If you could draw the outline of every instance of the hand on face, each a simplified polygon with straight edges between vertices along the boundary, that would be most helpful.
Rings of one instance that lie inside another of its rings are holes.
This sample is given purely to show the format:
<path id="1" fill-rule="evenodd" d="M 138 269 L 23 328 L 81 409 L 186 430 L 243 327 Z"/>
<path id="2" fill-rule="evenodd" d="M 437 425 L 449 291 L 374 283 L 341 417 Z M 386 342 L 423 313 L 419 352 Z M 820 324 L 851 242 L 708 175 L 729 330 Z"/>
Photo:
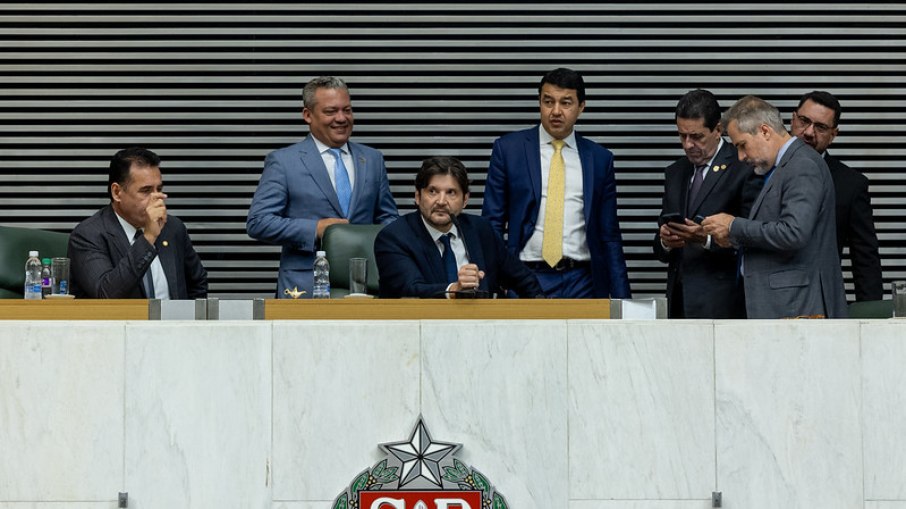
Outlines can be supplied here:
<path id="1" fill-rule="evenodd" d="M 167 211 L 165 201 L 167 194 L 160 192 L 154 192 L 149 195 L 148 204 L 145 210 L 146 218 L 143 228 L 145 237 L 152 245 L 156 240 L 165 224 L 167 219 Z"/>

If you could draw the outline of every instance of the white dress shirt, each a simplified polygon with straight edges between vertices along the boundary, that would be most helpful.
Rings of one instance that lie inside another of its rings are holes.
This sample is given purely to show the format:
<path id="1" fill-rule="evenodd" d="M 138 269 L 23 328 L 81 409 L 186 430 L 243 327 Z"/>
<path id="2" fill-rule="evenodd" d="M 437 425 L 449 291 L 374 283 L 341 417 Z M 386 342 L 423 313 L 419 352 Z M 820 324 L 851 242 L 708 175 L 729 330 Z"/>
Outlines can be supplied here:
<path id="1" fill-rule="evenodd" d="M 587 246 L 584 213 L 583 172 L 576 141 L 575 130 L 564 140 L 565 144 L 561 152 L 564 162 L 565 171 L 563 245 L 563 256 L 578 261 L 589 261 L 591 257 Z M 539 126 L 539 144 L 541 171 L 541 197 L 538 218 L 532 233 L 520 255 L 522 261 L 543 261 L 542 251 L 544 218 L 545 217 L 551 159 L 554 153 L 554 149 L 551 143 L 554 139 L 543 127 Z"/>
<path id="2" fill-rule="evenodd" d="M 323 160 L 333 188 L 336 190 L 336 179 L 335 175 L 336 161 L 335 156 L 329 150 L 330 148 L 315 137 L 311 136 Z M 348 175 L 350 184 L 350 189 L 354 189 L 355 179 L 354 163 L 347 143 L 340 147 L 342 154 L 342 159 Z"/>

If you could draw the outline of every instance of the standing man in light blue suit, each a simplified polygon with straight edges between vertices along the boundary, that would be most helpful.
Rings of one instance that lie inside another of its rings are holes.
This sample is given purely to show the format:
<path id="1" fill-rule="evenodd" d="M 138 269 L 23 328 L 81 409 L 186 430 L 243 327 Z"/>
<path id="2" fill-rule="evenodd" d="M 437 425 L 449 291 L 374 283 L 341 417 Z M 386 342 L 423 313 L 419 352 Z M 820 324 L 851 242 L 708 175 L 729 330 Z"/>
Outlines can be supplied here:
<path id="1" fill-rule="evenodd" d="M 575 132 L 574 126 L 585 106 L 585 87 L 583 77 L 572 69 L 560 68 L 549 72 L 543 77 L 538 89 L 541 125 L 508 134 L 494 142 L 483 200 L 482 214 L 501 235 L 507 234 L 508 249 L 534 271 L 546 296 L 556 298 L 627 298 L 631 296 L 617 213 L 616 190 L 613 155 L 610 151 Z"/>
<path id="2" fill-rule="evenodd" d="M 789 135 L 776 108 L 760 98 L 748 96 L 741 99 L 724 114 L 722 123 L 737 149 L 739 159 L 753 166 L 756 173 L 765 177 L 765 182 L 746 219 L 722 213 L 706 217 L 701 226 L 722 247 L 737 246 L 741 252 L 740 273 L 744 277 L 747 317 L 752 318 L 783 318 L 801 316 L 846 317 L 846 300 L 836 240 L 834 184 L 828 166 L 818 153 L 798 138 Z"/>
<path id="3" fill-rule="evenodd" d="M 310 128 L 310 133 L 303 141 L 270 153 L 266 158 L 264 170 L 250 208 L 247 221 L 247 232 L 251 238 L 282 246 L 276 297 L 284 297 L 287 289 L 305 290 L 307 298 L 312 293 L 314 256 L 327 225 L 341 223 L 366 224 L 388 224 L 399 216 L 391 193 L 383 157 L 379 151 L 364 145 L 348 141 L 353 129 L 353 113 L 347 85 L 337 77 L 319 77 L 310 81 L 303 89 L 303 118 Z"/>

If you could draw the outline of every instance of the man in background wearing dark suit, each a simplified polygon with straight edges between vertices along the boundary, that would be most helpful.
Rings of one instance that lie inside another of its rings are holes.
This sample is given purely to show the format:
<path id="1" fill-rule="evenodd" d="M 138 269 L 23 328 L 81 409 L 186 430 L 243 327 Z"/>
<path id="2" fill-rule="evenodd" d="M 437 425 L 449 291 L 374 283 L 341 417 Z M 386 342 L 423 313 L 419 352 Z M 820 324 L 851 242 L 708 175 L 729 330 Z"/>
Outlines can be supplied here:
<path id="1" fill-rule="evenodd" d="M 298 289 L 310 296 L 313 283 L 313 266 L 315 255 L 326 227 L 337 223 L 367 224 L 387 224 L 398 217 L 397 208 L 390 189 L 383 156 L 378 150 L 350 141 L 354 123 L 350 95 L 346 84 L 339 78 L 327 76 L 313 79 L 304 87 L 302 117 L 309 126 L 310 133 L 303 141 L 271 152 L 266 158 L 264 169 L 250 207 L 247 220 L 247 232 L 250 237 L 265 242 L 282 246 L 277 285 L 277 298 L 284 298 L 288 289 Z"/>
<path id="2" fill-rule="evenodd" d="M 837 135 L 841 110 L 840 102 L 830 93 L 822 91 L 812 91 L 802 97 L 796 110 L 792 113 L 791 132 L 822 154 L 830 170 L 835 189 L 836 207 L 836 229 L 838 250 L 842 260 L 844 246 L 849 246 L 856 301 L 883 299 L 882 272 L 878 240 L 875 230 L 869 190 L 869 181 L 864 175 L 831 156 L 827 150 Z"/>
<path id="3" fill-rule="evenodd" d="M 533 273 L 510 253 L 502 239 L 484 218 L 460 213 L 468 202 L 469 184 L 466 169 L 459 160 L 449 157 L 434 157 L 424 161 L 415 179 L 415 201 L 419 210 L 406 215 L 380 231 L 375 241 L 374 251 L 379 273 L 380 296 L 393 298 L 408 297 L 436 298 L 495 294 L 503 295 L 508 288 L 521 297 L 537 297 L 543 293 Z"/>
<path id="4" fill-rule="evenodd" d="M 185 226 L 178 218 L 167 214 L 159 157 L 151 151 L 137 147 L 122 150 L 116 153 L 110 164 L 108 187 L 111 203 L 75 227 L 69 238 L 68 255 L 71 260 L 71 274 L 72 294 L 78 297 L 99 298 L 132 298 L 187 299 L 204 298 L 207 294 L 207 274 L 190 240 Z"/>
<path id="5" fill-rule="evenodd" d="M 748 95 L 736 102 L 723 116 L 722 124 L 736 147 L 741 160 L 752 165 L 758 175 L 764 175 L 764 185 L 746 218 L 721 213 L 707 217 L 702 224 L 706 231 L 719 246 L 741 248 L 740 273 L 744 280 L 747 318 L 784 318 L 802 316 L 846 318 L 846 300 L 835 239 L 833 182 L 823 158 L 801 140 L 788 134 L 776 107 L 759 98 Z"/>
<path id="6" fill-rule="evenodd" d="M 560 68 L 547 73 L 538 85 L 541 125 L 503 136 L 494 142 L 483 199 L 482 214 L 502 236 L 506 232 L 509 249 L 534 271 L 547 296 L 561 298 L 631 298 L 630 289 L 618 218 L 613 153 L 574 131 L 574 126 L 585 107 L 585 87 L 582 75 L 570 69 Z"/>
<path id="7" fill-rule="evenodd" d="M 737 275 L 736 249 L 719 247 L 694 220 L 721 212 L 744 217 L 761 187 L 752 168 L 738 160 L 736 148 L 723 139 L 720 121 L 721 112 L 717 99 L 707 90 L 688 91 L 678 102 L 675 113 L 675 121 L 685 156 L 668 166 L 665 172 L 665 187 L 661 218 L 678 213 L 684 220 L 662 223 L 654 240 L 654 251 L 658 259 L 669 264 L 667 284 L 668 314 L 669 318 L 745 318 L 744 291 Z"/>

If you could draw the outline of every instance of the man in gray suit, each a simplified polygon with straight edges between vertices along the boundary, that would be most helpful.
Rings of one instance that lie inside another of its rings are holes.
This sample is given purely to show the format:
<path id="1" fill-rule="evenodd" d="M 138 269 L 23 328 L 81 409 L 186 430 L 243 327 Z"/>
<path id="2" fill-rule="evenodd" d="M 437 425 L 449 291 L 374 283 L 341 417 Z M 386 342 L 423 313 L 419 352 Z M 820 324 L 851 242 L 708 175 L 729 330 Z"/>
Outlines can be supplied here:
<path id="1" fill-rule="evenodd" d="M 204 298 L 207 294 L 207 274 L 190 240 L 185 225 L 177 218 L 168 214 L 160 167 L 160 159 L 154 152 L 138 147 L 118 151 L 111 161 L 108 177 L 108 192 L 112 202 L 77 225 L 70 235 L 67 254 L 71 261 L 71 294 L 81 298 L 131 298 L 186 299 Z"/>
<path id="2" fill-rule="evenodd" d="M 747 316 L 751 318 L 780 318 L 802 316 L 846 318 L 846 301 L 835 236 L 834 187 L 828 167 L 821 156 L 801 140 L 789 135 L 776 108 L 761 98 L 746 96 L 733 105 L 723 116 L 722 123 L 737 148 L 739 159 L 754 166 L 756 173 L 765 176 L 764 186 L 746 219 L 722 213 L 706 217 L 703 223 L 705 230 L 721 246 L 735 246 L 741 250 L 740 272 L 744 279 Z"/>
<path id="3" fill-rule="evenodd" d="M 285 297 L 285 289 L 305 290 L 310 297 L 313 283 L 312 266 L 324 231 L 329 225 L 341 223 L 368 224 L 387 224 L 399 216 L 391 193 L 382 154 L 373 148 L 349 141 L 353 126 L 353 115 L 350 97 L 346 84 L 336 77 L 319 77 L 310 81 L 303 89 L 303 118 L 310 127 L 310 134 L 301 142 L 269 153 L 247 217 L 247 232 L 252 238 L 282 246 L 277 289 L 277 297 Z"/>

